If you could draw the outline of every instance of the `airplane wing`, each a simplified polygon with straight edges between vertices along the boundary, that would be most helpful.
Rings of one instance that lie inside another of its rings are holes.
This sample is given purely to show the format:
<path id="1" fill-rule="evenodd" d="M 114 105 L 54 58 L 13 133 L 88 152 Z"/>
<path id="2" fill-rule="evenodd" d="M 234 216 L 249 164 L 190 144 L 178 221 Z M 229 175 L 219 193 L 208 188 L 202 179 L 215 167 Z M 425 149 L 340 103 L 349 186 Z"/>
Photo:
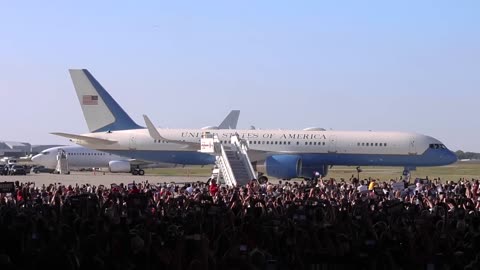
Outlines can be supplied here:
<path id="1" fill-rule="evenodd" d="M 193 142 L 189 142 L 178 140 L 174 140 L 168 139 L 162 136 L 161 135 L 150 120 L 147 115 L 143 115 L 149 134 L 153 139 L 158 140 L 162 140 L 174 143 L 181 144 L 182 144 L 188 147 L 195 147 L 199 148 L 200 144 L 200 143 Z"/>
<path id="2" fill-rule="evenodd" d="M 67 138 L 76 140 L 80 140 L 93 144 L 105 144 L 110 145 L 118 142 L 116 141 L 115 141 L 103 139 L 91 137 L 80 135 L 66 133 L 54 132 L 55 133 L 51 133 L 51 134 Z"/>

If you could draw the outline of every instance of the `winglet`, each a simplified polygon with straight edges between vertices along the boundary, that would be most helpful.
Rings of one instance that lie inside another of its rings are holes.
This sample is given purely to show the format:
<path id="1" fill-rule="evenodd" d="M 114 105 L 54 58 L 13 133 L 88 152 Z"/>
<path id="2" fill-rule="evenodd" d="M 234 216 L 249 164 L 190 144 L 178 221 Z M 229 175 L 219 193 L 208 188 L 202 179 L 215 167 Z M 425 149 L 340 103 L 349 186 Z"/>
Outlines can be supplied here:
<path id="1" fill-rule="evenodd" d="M 167 139 L 164 137 L 160 135 L 160 134 L 148 117 L 149 116 L 143 115 L 149 134 L 153 139 L 157 140 L 161 140 L 175 143 L 182 144 L 188 147 L 192 146 L 196 147 L 200 144 L 199 143 L 183 141 L 177 140 Z"/>
<path id="2" fill-rule="evenodd" d="M 160 134 L 151 121 L 148 117 L 147 115 L 143 115 L 143 117 L 145 121 L 148 131 L 151 137 L 156 140 L 162 140 L 169 141 L 160 135 Z"/>

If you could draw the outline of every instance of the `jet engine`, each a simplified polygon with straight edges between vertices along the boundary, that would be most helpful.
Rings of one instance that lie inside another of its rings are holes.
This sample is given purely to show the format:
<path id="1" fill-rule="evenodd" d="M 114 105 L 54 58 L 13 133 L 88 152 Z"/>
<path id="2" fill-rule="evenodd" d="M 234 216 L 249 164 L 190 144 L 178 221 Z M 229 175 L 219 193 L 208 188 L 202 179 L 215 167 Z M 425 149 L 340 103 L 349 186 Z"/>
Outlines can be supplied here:
<path id="1" fill-rule="evenodd" d="M 278 178 L 283 179 L 290 179 L 298 177 L 302 175 L 302 160 L 300 156 L 296 155 L 274 155 L 268 157 L 265 161 L 265 166 L 267 175 Z"/>
<path id="2" fill-rule="evenodd" d="M 126 161 L 110 161 L 109 164 L 109 168 L 110 172 L 117 173 L 130 172 L 131 170 L 131 166 L 130 162 Z"/>

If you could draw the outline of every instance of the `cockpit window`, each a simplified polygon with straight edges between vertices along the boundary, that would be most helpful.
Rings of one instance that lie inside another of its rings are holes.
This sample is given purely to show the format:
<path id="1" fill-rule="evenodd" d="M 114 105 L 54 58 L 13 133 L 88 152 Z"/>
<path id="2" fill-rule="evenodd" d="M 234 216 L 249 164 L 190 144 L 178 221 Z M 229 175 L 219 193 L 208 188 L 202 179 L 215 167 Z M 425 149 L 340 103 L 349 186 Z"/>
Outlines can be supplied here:
<path id="1" fill-rule="evenodd" d="M 50 153 L 47 151 L 42 152 L 43 155 L 48 155 Z"/>
<path id="2" fill-rule="evenodd" d="M 430 144 L 429 147 L 431 149 L 447 149 L 445 145 L 441 144 Z"/>

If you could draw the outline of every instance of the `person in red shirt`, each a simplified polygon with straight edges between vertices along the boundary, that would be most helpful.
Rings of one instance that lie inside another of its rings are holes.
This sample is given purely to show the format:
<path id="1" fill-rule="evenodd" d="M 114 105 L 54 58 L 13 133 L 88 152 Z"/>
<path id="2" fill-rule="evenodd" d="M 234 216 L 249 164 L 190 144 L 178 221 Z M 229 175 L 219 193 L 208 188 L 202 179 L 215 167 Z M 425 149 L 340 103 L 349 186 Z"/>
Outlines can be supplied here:
<path id="1" fill-rule="evenodd" d="M 218 191 L 218 184 L 217 186 L 216 181 L 217 180 L 213 179 L 212 178 L 209 190 L 211 195 L 211 196 L 215 196 L 215 195 Z"/>
<path id="2" fill-rule="evenodd" d="M 18 189 L 17 191 L 16 198 L 18 203 L 24 202 L 23 201 L 23 193 L 21 189 Z"/>
<path id="3" fill-rule="evenodd" d="M 140 193 L 140 191 L 137 186 L 138 185 L 133 184 L 133 186 L 131 190 L 130 189 L 129 194 L 136 194 Z"/>

